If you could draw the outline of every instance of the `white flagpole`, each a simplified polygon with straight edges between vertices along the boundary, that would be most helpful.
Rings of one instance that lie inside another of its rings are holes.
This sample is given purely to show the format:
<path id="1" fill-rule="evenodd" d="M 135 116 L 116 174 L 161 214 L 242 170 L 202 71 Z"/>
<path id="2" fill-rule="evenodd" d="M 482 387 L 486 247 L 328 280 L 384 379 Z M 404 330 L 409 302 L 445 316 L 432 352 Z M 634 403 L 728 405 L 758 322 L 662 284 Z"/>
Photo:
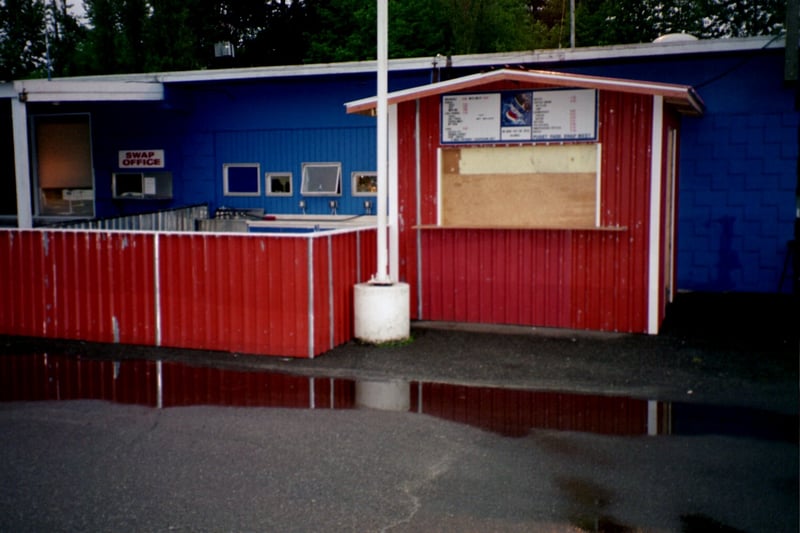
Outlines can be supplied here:
<path id="1" fill-rule="evenodd" d="M 388 37 L 388 0 L 377 0 L 377 147 L 377 271 L 372 279 L 372 283 L 383 284 L 392 284 L 388 273 L 387 206 L 388 180 Z"/>

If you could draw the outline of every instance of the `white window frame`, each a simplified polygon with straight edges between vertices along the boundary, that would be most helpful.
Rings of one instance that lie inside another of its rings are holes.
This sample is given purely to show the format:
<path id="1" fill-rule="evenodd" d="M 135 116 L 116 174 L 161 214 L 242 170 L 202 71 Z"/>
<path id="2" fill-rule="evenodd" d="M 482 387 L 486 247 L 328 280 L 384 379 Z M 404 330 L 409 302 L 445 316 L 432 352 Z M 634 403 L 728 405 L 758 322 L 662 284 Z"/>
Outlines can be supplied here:
<path id="1" fill-rule="evenodd" d="M 355 171 L 351 173 L 351 192 L 352 196 L 377 196 L 377 190 L 373 191 L 358 191 L 358 181 L 360 177 L 372 177 L 377 185 L 377 172 L 373 171 Z"/>
<path id="2" fill-rule="evenodd" d="M 260 163 L 227 163 L 223 165 L 223 192 L 224 196 L 237 197 L 252 197 L 261 196 L 261 178 Z M 238 192 L 240 191 L 231 192 L 229 186 L 229 168 L 256 168 L 256 183 L 257 191 L 251 192 Z"/>
<path id="3" fill-rule="evenodd" d="M 312 163 L 302 163 L 302 173 L 301 194 L 304 196 L 333 196 L 338 197 L 342 196 L 342 166 L 341 162 L 316 162 Z M 327 190 L 309 190 L 309 179 L 308 170 L 316 168 L 327 168 L 332 167 L 337 170 L 335 191 Z"/>
<path id="4" fill-rule="evenodd" d="M 293 196 L 293 174 L 290 172 L 267 172 L 265 175 L 265 190 L 267 196 L 274 196 L 289 197 Z M 273 179 L 280 179 L 283 178 L 288 178 L 289 187 L 289 191 L 277 192 L 273 192 L 271 184 Z"/>
<path id="5" fill-rule="evenodd" d="M 95 181 L 93 160 L 92 118 L 90 113 L 61 113 L 49 114 L 48 113 L 32 115 L 33 143 L 33 183 L 35 192 L 34 197 L 34 210 L 36 218 L 81 217 L 94 217 L 96 213 L 95 198 L 96 185 Z M 63 124 L 74 121 L 80 121 L 84 118 L 88 127 L 87 147 L 89 159 L 90 186 L 82 185 L 74 187 L 62 187 L 60 197 L 54 199 L 57 203 L 60 201 L 64 203 L 62 207 L 48 208 L 39 164 L 40 150 L 38 130 L 44 125 Z M 90 209 L 75 211 L 73 202 L 77 203 L 79 208 L 87 204 Z"/>

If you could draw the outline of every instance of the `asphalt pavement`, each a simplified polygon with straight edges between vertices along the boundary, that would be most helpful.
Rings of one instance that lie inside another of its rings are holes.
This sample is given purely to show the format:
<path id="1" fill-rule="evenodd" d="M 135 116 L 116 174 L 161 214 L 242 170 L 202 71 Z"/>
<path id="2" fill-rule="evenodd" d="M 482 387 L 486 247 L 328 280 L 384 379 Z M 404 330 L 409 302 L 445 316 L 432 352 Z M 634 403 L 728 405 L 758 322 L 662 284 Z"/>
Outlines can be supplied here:
<path id="1" fill-rule="evenodd" d="M 15 402 L 0 405 L 0 531 L 445 531 L 786 532 L 798 532 L 798 439 L 770 439 L 713 434 L 625 437 L 536 429 L 516 439 L 422 414 L 368 409 L 322 410 L 198 406 L 162 409 L 85 400 L 64 402 Z M 798 318 L 792 298 L 682 295 L 673 307 L 659 336 L 415 322 L 412 340 L 387 347 L 349 343 L 313 360 L 12 338 L 0 339 L 7 354 L 41 350 L 101 358 L 146 358 L 185 361 L 191 364 L 362 379 L 403 379 L 615 395 L 703 404 L 752 406 L 797 416 L 798 404 Z"/>
<path id="2" fill-rule="evenodd" d="M 800 348 L 800 314 L 797 300 L 789 295 L 681 293 L 670 308 L 660 335 L 631 334 L 514 326 L 412 321 L 411 340 L 377 347 L 352 341 L 311 360 L 260 355 L 39 339 L 0 338 L 6 353 L 51 352 L 106 359 L 162 359 L 220 368 L 274 371 L 301 375 L 363 379 L 408 380 L 554 391 L 585 392 L 648 399 L 756 407 L 791 413 L 797 413 Z"/>

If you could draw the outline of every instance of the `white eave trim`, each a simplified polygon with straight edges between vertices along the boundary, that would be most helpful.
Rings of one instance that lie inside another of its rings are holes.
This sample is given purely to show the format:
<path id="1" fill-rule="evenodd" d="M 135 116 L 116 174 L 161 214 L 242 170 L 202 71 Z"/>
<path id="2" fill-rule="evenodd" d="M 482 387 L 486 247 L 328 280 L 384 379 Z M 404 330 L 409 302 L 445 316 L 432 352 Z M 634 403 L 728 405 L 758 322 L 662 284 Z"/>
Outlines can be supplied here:
<path id="1" fill-rule="evenodd" d="M 21 101 L 28 102 L 74 102 L 141 101 L 160 101 L 164 99 L 164 87 L 162 83 L 154 81 L 104 81 L 73 79 L 50 80 L 27 80 L 14 82 L 14 91 Z"/>
<path id="2" fill-rule="evenodd" d="M 785 37 L 768 36 L 760 37 L 714 39 L 679 42 L 645 43 L 618 45 L 541 50 L 526 52 L 515 52 L 453 56 L 452 61 L 453 67 L 478 67 L 492 65 L 510 65 L 588 61 L 600 60 L 604 61 L 627 58 L 650 57 L 660 57 L 676 55 L 713 53 L 738 53 L 763 49 L 781 49 L 785 47 Z"/>
<path id="3" fill-rule="evenodd" d="M 666 43 L 648 43 L 564 49 L 553 49 L 486 54 L 457 55 L 450 58 L 449 63 L 454 68 L 479 68 L 500 65 L 526 65 L 532 69 L 538 64 L 547 64 L 551 69 L 555 64 L 586 61 L 611 61 L 624 58 L 655 57 L 712 53 L 739 53 L 764 49 L 782 49 L 786 40 L 782 37 L 751 37 Z M 208 82 L 351 74 L 374 74 L 377 68 L 375 60 L 351 62 L 263 67 L 109 75 L 78 77 L 51 81 L 33 80 L 18 83 L 52 84 L 61 81 L 88 83 L 175 83 Z M 389 72 L 429 70 L 434 66 L 432 57 L 395 59 L 389 61 Z M 440 57 L 436 66 L 444 68 L 445 59 Z"/>
<path id="4" fill-rule="evenodd" d="M 460 55 L 453 56 L 448 60 L 453 68 L 476 68 L 500 65 L 512 65 L 553 63 L 678 55 L 705 53 L 732 53 L 771 48 L 784 48 L 784 38 L 766 37 L 721 39 L 666 43 L 646 43 L 566 49 L 553 49 L 503 53 Z M 279 78 L 324 75 L 375 73 L 377 66 L 375 61 L 350 62 L 286 66 L 190 71 L 153 74 L 148 75 L 166 83 L 237 80 L 244 79 Z M 394 72 L 432 69 L 434 65 L 432 57 L 395 59 L 389 60 L 389 70 Z M 446 58 L 439 58 L 436 65 L 441 68 L 445 66 Z"/>
<path id="5" fill-rule="evenodd" d="M 450 91 L 460 91 L 496 81 L 518 81 L 534 83 L 541 83 L 554 86 L 582 87 L 643 94 L 660 94 L 676 102 L 684 101 L 696 114 L 702 114 L 704 106 L 701 99 L 695 94 L 691 86 L 583 75 L 548 71 L 503 69 L 485 73 L 479 73 L 418 87 L 397 91 L 388 95 L 390 104 L 441 94 Z M 345 103 L 347 113 L 362 113 L 375 107 L 376 97 L 371 97 Z"/>

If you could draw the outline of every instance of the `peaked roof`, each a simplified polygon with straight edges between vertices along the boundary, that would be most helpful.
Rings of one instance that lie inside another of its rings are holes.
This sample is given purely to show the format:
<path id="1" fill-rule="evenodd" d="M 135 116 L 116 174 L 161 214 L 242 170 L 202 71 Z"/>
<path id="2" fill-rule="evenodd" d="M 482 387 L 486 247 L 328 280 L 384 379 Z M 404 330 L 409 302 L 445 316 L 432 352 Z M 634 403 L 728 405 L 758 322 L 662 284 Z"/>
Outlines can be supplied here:
<path id="1" fill-rule="evenodd" d="M 484 73 L 480 73 L 390 93 L 388 97 L 388 104 L 395 104 L 450 92 L 457 92 L 475 88 L 495 82 L 512 81 L 556 87 L 589 88 L 628 93 L 663 96 L 667 103 L 676 107 L 679 112 L 690 115 L 702 115 L 705 105 L 692 86 L 565 73 L 537 70 L 501 69 Z M 377 97 L 371 97 L 345 103 L 347 113 L 372 114 L 377 104 Z"/>

